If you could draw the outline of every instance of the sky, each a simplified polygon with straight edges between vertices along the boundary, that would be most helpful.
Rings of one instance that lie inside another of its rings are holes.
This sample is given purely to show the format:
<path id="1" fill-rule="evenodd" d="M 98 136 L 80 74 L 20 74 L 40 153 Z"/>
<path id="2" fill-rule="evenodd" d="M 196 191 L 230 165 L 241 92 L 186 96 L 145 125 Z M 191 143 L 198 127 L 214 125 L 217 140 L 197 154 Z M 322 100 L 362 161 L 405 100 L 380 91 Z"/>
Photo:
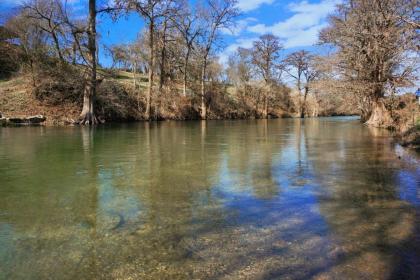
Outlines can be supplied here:
<path id="1" fill-rule="evenodd" d="M 327 25 L 327 16 L 334 11 L 335 6 L 342 0 L 239 0 L 237 6 L 240 11 L 240 15 L 230 30 L 222 30 L 223 43 L 218 54 L 221 62 L 225 65 L 229 56 L 239 47 L 249 48 L 256 39 L 263 34 L 270 33 L 279 37 L 285 49 L 283 55 L 297 50 L 304 49 L 317 53 L 323 51 L 322 47 L 316 46 L 319 31 Z M 98 21 L 98 30 L 101 34 L 100 41 L 100 63 L 105 66 L 111 65 L 111 59 L 104 50 L 104 46 L 121 43 L 129 43 L 135 39 L 144 26 L 143 20 L 135 13 L 120 17 L 116 22 L 107 16 L 99 16 Z M 87 0 L 66 0 L 76 15 L 83 16 L 87 10 Z M 19 4 L 22 0 L 0 0 L 0 11 L 6 11 L 11 10 Z"/>

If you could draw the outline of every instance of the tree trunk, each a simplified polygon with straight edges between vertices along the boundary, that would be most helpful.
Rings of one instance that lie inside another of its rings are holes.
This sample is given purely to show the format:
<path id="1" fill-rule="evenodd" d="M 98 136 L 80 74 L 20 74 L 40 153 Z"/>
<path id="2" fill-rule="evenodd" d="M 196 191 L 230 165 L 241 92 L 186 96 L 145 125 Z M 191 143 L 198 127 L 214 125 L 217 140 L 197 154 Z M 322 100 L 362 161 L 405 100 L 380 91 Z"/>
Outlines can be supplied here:
<path id="1" fill-rule="evenodd" d="M 204 58 L 203 65 L 202 64 L 201 82 L 201 109 L 200 116 L 202 120 L 205 120 L 207 116 L 207 111 L 205 99 L 205 78 L 206 74 L 207 58 Z"/>
<path id="2" fill-rule="evenodd" d="M 186 55 L 184 59 L 184 65 L 183 82 L 183 93 L 184 97 L 188 94 L 186 93 L 187 89 L 187 78 L 188 64 L 190 52 L 190 48 L 188 48 L 187 51 Z"/>
<path id="3" fill-rule="evenodd" d="M 145 119 L 148 120 L 150 119 L 151 105 L 151 99 L 153 83 L 154 71 L 154 24 L 153 20 L 150 20 L 149 27 L 149 57 L 148 82 L 148 89 L 146 95 L 146 104 Z"/>
<path id="4" fill-rule="evenodd" d="M 64 63 L 64 59 L 61 51 L 58 39 L 56 34 L 55 31 L 52 31 L 51 33 L 54 43 L 57 53 L 58 56 L 61 63 Z"/>
<path id="5" fill-rule="evenodd" d="M 83 106 L 82 111 L 79 117 L 79 123 L 83 125 L 93 125 L 98 123 L 97 119 L 94 112 L 94 100 L 96 93 L 96 63 L 97 65 L 96 56 L 96 0 L 89 0 L 89 11 L 88 34 L 88 52 L 87 56 L 88 62 L 88 75 L 84 91 Z"/>
<path id="6" fill-rule="evenodd" d="M 159 88 L 159 92 L 161 92 L 164 84 L 165 82 L 165 70 L 166 52 L 166 35 L 167 23 L 165 19 L 164 24 L 164 25 L 162 33 L 162 45 L 161 52 L 160 71 Z"/>
<path id="7" fill-rule="evenodd" d="M 36 78 L 35 74 L 34 63 L 32 58 L 29 58 L 30 64 L 31 74 L 32 80 L 32 84 L 34 88 L 37 86 L 36 83 Z"/>
<path id="8" fill-rule="evenodd" d="M 264 94 L 264 98 L 263 111 L 262 118 L 266 119 L 267 117 L 268 119 L 268 99 L 271 92 L 271 85 L 269 81 L 266 81 L 266 89 Z"/>
<path id="9" fill-rule="evenodd" d="M 268 95 L 266 92 L 264 95 L 264 100 L 263 109 L 262 118 L 265 119 L 267 118 L 268 114 Z"/>
<path id="10" fill-rule="evenodd" d="M 264 98 L 264 106 L 263 117 L 265 120 L 268 116 L 268 100 L 267 93 Z"/>
<path id="11" fill-rule="evenodd" d="M 301 105 L 301 109 L 300 118 L 304 118 L 305 117 L 306 105 L 306 101 L 309 89 L 305 85 L 305 87 L 304 91 L 305 90 L 302 104 Z"/>
<path id="12" fill-rule="evenodd" d="M 392 117 L 391 116 L 389 111 L 387 110 L 383 101 L 383 97 L 384 95 L 382 86 L 377 86 L 374 91 L 373 94 L 371 106 L 370 114 L 365 124 L 376 127 L 380 127 L 387 128 L 393 125 Z"/>
<path id="13" fill-rule="evenodd" d="M 136 75 L 137 63 L 133 63 L 133 69 L 132 67 L 133 77 L 133 85 L 135 91 L 137 86 L 136 83 Z"/>
<path id="14" fill-rule="evenodd" d="M 75 41 L 72 46 L 72 65 L 76 65 L 77 53 L 77 46 Z"/>
<path id="15" fill-rule="evenodd" d="M 378 127 L 387 128 L 393 125 L 393 122 L 391 116 L 389 112 L 386 108 L 381 98 L 372 103 L 373 104 L 371 113 L 368 119 L 365 123 L 366 124 L 374 127 Z"/>

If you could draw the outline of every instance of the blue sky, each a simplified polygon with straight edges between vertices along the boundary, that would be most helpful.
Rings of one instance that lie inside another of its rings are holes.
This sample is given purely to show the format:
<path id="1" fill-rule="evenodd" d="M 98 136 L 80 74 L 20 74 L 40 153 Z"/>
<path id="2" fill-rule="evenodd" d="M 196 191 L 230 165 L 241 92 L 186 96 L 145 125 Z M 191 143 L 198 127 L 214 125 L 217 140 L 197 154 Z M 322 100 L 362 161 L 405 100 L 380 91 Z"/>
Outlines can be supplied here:
<path id="1" fill-rule="evenodd" d="M 263 34 L 268 33 L 272 33 L 280 38 L 285 48 L 284 54 L 300 49 L 305 49 L 316 52 L 321 52 L 321 48 L 313 45 L 317 42 L 318 33 L 322 28 L 326 26 L 326 19 L 329 14 L 334 11 L 335 6 L 342 0 L 239 0 L 237 5 L 241 12 L 241 14 L 232 30 L 222 30 L 224 43 L 219 54 L 221 62 L 226 62 L 229 55 L 235 51 L 237 47 L 251 47 L 253 41 Z M 102 46 L 120 43 L 127 43 L 135 39 L 139 31 L 143 28 L 144 24 L 141 18 L 135 14 L 131 14 L 114 21 L 106 16 L 101 16 L 98 20 L 98 30 L 101 34 L 100 43 L 101 43 L 100 62 L 104 65 L 110 65 L 110 58 L 106 56 Z M 69 6 L 71 6 L 76 15 L 82 15 L 86 13 L 87 9 L 87 0 L 67 0 Z M 12 9 L 18 5 L 21 0 L 0 0 L 0 10 L 5 11 Z"/>

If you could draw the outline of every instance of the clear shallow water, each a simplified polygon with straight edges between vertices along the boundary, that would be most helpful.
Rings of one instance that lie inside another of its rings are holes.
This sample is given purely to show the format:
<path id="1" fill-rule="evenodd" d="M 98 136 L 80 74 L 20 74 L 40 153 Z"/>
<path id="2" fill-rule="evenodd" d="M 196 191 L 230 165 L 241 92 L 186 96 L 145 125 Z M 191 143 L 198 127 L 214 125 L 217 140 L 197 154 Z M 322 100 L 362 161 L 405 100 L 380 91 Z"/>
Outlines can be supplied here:
<path id="1" fill-rule="evenodd" d="M 144 123 L 124 125 L 111 125 L 95 128 L 0 128 L 0 279 L 405 279 L 420 279 L 420 157 L 391 144 L 391 140 L 385 131 L 367 128 L 352 118 L 323 118 L 302 120 L 275 120 Z"/>

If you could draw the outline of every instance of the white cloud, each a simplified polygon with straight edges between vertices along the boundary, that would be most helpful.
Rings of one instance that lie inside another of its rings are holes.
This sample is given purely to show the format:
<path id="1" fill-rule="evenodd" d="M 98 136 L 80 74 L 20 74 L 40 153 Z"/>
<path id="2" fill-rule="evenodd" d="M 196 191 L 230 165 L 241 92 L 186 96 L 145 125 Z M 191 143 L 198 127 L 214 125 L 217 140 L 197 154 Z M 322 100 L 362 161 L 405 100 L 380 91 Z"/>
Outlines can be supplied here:
<path id="1" fill-rule="evenodd" d="M 326 17 L 335 10 L 335 6 L 342 1 L 340 0 L 323 0 L 319 3 L 308 3 L 306 0 L 298 3 L 292 3 L 288 5 L 288 9 L 295 14 L 287 19 L 269 26 L 262 24 L 257 24 L 253 26 L 250 26 L 246 29 L 250 32 L 258 34 L 272 33 L 272 34 L 277 36 L 284 40 L 285 48 L 310 46 L 317 42 L 318 34 L 319 31 L 326 26 Z"/>
<path id="2" fill-rule="evenodd" d="M 271 4 L 275 1 L 273 0 L 238 0 L 237 7 L 243 12 L 248 12 L 254 10 L 258 8 L 263 4 Z"/>
<path id="3" fill-rule="evenodd" d="M 234 26 L 233 26 L 229 28 L 225 28 L 221 30 L 223 34 L 227 35 L 231 35 L 238 36 L 242 31 L 247 29 L 249 25 L 249 24 L 259 21 L 255 18 L 251 17 L 247 17 L 247 18 L 236 21 Z"/>
<path id="4" fill-rule="evenodd" d="M 335 6 L 343 0 L 322 0 L 318 3 L 310 3 L 306 1 L 297 2 L 288 4 L 287 9 L 294 14 L 287 19 L 268 26 L 264 24 L 257 24 L 250 26 L 250 23 L 257 21 L 253 18 L 250 18 L 239 21 L 237 27 L 231 32 L 224 30 L 224 34 L 231 34 L 238 35 L 245 30 L 251 33 L 260 35 L 270 33 L 277 36 L 282 39 L 285 48 L 301 47 L 310 46 L 317 42 L 319 31 L 326 26 L 326 19 L 328 15 L 335 10 Z M 251 48 L 252 44 L 257 38 L 239 38 L 225 49 L 220 55 L 220 62 L 226 66 L 229 55 L 235 52 L 238 47 Z M 249 7 L 253 5 L 259 6 L 262 3 L 272 3 L 273 1 L 241 1 L 238 3 L 248 3 Z M 258 4 L 251 4 L 253 3 L 260 3 Z"/>
<path id="5" fill-rule="evenodd" d="M 323 24 L 319 24 L 311 27 L 307 29 L 299 31 L 295 36 L 292 36 L 288 37 L 284 43 L 284 47 L 287 49 L 288 48 L 298 47 L 309 46 L 314 45 L 318 40 L 318 35 L 319 31 L 327 26 L 327 25 L 328 24 L 324 23 Z"/>
<path id="6" fill-rule="evenodd" d="M 223 51 L 219 56 L 219 61 L 224 65 L 226 65 L 228 61 L 230 55 L 234 53 L 238 48 L 238 47 L 247 48 L 251 48 L 253 44 L 254 41 L 258 39 L 255 37 L 253 38 L 243 38 L 237 39 L 234 43 L 230 45 L 226 48 Z"/>

